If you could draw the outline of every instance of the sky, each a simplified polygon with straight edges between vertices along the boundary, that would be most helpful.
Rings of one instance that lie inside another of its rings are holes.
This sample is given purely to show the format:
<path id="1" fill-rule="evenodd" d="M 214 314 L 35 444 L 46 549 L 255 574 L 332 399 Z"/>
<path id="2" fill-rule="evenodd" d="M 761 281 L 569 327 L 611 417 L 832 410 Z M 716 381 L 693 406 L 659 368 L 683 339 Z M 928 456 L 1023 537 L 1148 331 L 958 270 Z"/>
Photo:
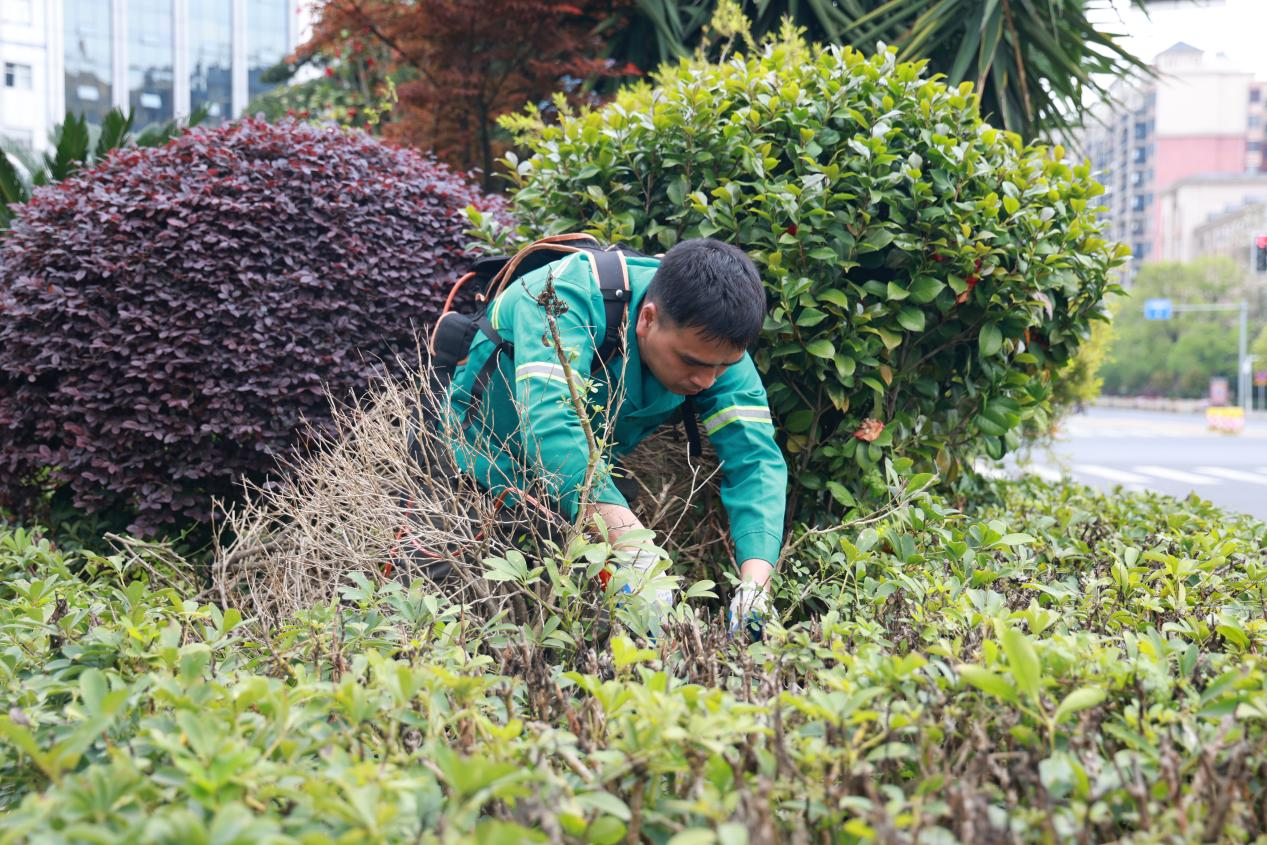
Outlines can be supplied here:
<path id="1" fill-rule="evenodd" d="M 1150 3 L 1148 14 L 1133 8 L 1128 0 L 1112 0 L 1113 8 L 1100 10 L 1097 15 L 1104 31 L 1126 34 L 1121 43 L 1132 52 L 1149 63 L 1158 54 L 1180 40 L 1208 52 L 1224 52 L 1240 68 L 1254 73 L 1256 77 L 1267 80 L 1267 0 L 1167 0 Z"/>

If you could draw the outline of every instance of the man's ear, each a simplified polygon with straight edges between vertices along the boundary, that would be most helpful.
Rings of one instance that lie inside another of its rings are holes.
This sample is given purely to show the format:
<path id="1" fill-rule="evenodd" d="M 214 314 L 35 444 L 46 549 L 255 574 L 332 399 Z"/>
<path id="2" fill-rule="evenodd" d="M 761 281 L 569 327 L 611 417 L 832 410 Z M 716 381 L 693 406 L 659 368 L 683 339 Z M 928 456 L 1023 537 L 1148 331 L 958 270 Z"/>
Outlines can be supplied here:
<path id="1" fill-rule="evenodd" d="M 655 302 L 644 302 L 639 311 L 638 318 L 636 324 L 638 331 L 646 331 L 655 323 L 658 318 L 658 314 Z"/>

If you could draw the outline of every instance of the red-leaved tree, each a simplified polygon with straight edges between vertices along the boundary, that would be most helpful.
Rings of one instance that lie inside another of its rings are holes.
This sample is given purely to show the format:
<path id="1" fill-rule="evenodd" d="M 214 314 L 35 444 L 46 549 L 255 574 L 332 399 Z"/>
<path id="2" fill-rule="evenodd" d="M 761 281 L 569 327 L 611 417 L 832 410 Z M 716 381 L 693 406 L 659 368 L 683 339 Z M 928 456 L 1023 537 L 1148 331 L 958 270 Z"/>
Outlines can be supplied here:
<path id="1" fill-rule="evenodd" d="M 638 73 L 635 67 L 617 67 L 602 57 L 602 31 L 620 20 L 628 0 L 574 0 L 570 4 L 548 0 L 419 0 L 325 0 L 317 7 L 313 35 L 297 52 L 298 61 L 337 56 L 343 61 L 359 61 L 370 44 L 387 48 L 389 71 L 398 82 L 399 105 L 382 130 L 385 136 L 400 143 L 434 151 L 438 156 L 461 169 L 480 168 L 487 187 L 497 158 L 496 118 L 529 102 L 547 100 L 556 90 L 580 89 L 586 79 Z"/>

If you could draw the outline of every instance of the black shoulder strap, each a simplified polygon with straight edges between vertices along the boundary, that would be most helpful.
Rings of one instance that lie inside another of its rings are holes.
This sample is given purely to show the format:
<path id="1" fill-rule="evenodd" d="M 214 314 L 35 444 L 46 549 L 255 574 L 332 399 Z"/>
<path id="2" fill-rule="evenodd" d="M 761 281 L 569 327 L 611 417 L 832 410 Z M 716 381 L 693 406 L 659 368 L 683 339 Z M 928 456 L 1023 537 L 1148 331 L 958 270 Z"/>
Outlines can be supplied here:
<path id="1" fill-rule="evenodd" d="M 696 410 L 694 404 L 693 397 L 689 395 L 685 397 L 682 409 L 682 420 L 687 442 L 688 458 L 692 460 L 698 459 L 702 453 L 702 448 Z"/>
<path id="2" fill-rule="evenodd" d="M 469 425 L 481 406 L 483 397 L 488 384 L 494 372 L 498 368 L 500 357 L 504 354 L 513 356 L 513 343 L 504 339 L 493 327 L 487 315 L 480 315 L 475 326 L 494 344 L 494 348 L 477 374 L 470 390 L 470 402 L 464 415 L 464 425 Z"/>
<path id="3" fill-rule="evenodd" d="M 596 350 L 594 371 L 624 350 L 624 333 L 631 293 L 627 267 L 624 256 L 619 250 L 613 248 L 604 250 L 586 250 L 593 261 L 604 303 L 606 328 L 603 339 Z"/>

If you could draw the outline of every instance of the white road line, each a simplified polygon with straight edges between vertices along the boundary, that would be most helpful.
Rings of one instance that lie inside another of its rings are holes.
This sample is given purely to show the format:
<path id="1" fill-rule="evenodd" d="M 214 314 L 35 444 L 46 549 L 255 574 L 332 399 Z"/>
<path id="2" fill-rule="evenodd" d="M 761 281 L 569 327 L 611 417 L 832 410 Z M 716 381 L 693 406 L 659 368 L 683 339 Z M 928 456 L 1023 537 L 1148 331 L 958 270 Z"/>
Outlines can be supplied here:
<path id="1" fill-rule="evenodd" d="M 1267 475 L 1263 475 L 1232 469 L 1217 467 L 1200 466 L 1195 468 L 1200 472 L 1229 480 L 1267 486 Z"/>
<path id="2" fill-rule="evenodd" d="M 1133 466 L 1133 471 L 1183 483 L 1197 485 L 1221 484 L 1219 479 L 1166 467 L 1150 465 Z"/>
<path id="3" fill-rule="evenodd" d="M 1039 464 L 1031 464 L 1021 468 L 1024 473 L 1031 474 L 1036 476 L 1045 481 L 1052 482 L 1059 482 L 1063 480 L 1064 476 L 1062 472 L 1054 468 Z"/>
<path id="4" fill-rule="evenodd" d="M 1077 464 L 1073 466 L 1074 472 L 1098 477 L 1124 484 L 1148 484 L 1149 478 L 1133 473 L 1093 464 Z"/>
<path id="5" fill-rule="evenodd" d="M 1008 473 L 1003 469 L 983 460 L 979 460 L 974 464 L 974 468 L 977 473 L 985 478 L 992 479 L 1003 479 L 1008 478 Z"/>

